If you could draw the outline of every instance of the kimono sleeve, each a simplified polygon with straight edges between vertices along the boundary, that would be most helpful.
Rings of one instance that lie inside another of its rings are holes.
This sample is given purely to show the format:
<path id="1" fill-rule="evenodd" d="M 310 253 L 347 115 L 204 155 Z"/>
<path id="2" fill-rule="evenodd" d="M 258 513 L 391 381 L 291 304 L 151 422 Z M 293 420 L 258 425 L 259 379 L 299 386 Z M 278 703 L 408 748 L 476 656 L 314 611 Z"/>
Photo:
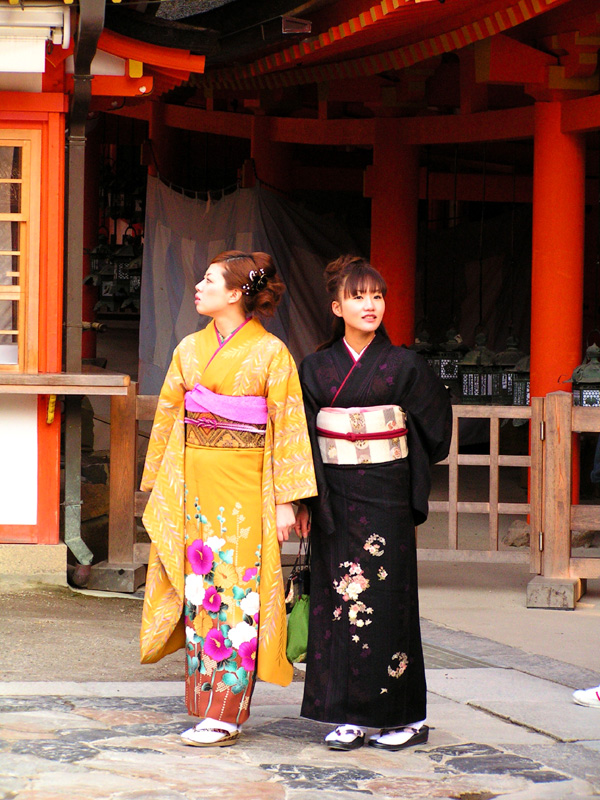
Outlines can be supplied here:
<path id="1" fill-rule="evenodd" d="M 296 366 L 287 348 L 282 346 L 271 361 L 267 383 L 267 399 L 269 418 L 273 428 L 273 439 L 272 456 L 275 503 L 278 505 L 313 496 L 317 494 L 310 443 L 307 428 L 303 400 Z"/>
<path id="2" fill-rule="evenodd" d="M 307 422 L 312 450 L 315 474 L 318 488 L 318 496 L 308 500 L 307 504 L 313 513 L 313 519 L 317 520 L 320 528 L 330 534 L 334 534 L 335 526 L 329 500 L 329 493 L 316 430 L 316 419 L 320 406 L 311 389 L 317 384 L 313 368 L 314 354 L 303 360 L 300 366 L 300 380 L 304 402 Z"/>
<path id="3" fill-rule="evenodd" d="M 430 464 L 443 460 L 448 454 L 452 431 L 452 413 L 449 393 L 444 385 L 422 357 L 403 348 L 404 353 L 409 354 L 413 362 L 410 367 L 410 377 L 406 382 L 401 400 L 401 405 L 410 417 L 409 436 L 409 453 L 410 455 L 411 433 L 418 435 L 419 443 Z"/>
<path id="4" fill-rule="evenodd" d="M 452 413 L 449 395 L 446 388 L 421 356 L 402 347 L 404 366 L 401 370 L 402 378 L 402 388 L 399 400 L 407 416 L 408 438 L 408 456 L 411 478 L 411 505 L 416 526 L 427 520 L 428 510 L 428 501 L 431 484 L 430 465 L 444 459 L 448 455 L 452 431 Z"/>
<path id="5" fill-rule="evenodd" d="M 141 491 L 152 491 L 171 432 L 183 406 L 186 388 L 182 370 L 179 348 L 175 349 L 171 363 L 161 390 L 152 429 L 141 483 Z"/>

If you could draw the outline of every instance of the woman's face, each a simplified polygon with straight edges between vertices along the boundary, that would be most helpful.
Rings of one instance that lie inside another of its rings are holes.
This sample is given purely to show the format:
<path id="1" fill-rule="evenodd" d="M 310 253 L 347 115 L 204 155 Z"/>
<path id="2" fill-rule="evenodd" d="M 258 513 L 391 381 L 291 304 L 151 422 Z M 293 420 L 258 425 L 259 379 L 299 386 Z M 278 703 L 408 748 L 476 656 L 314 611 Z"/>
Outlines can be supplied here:
<path id="1" fill-rule="evenodd" d="M 195 307 L 199 314 L 212 317 L 225 309 L 232 304 L 238 302 L 241 296 L 240 289 L 228 289 L 225 284 L 222 264 L 213 263 L 208 268 L 203 278 L 195 287 Z"/>
<path id="2" fill-rule="evenodd" d="M 332 310 L 335 315 L 343 318 L 347 334 L 352 331 L 366 333 L 375 332 L 382 322 L 385 309 L 385 299 L 380 291 L 367 290 L 348 297 L 343 295 L 343 289 L 338 299 L 332 303 Z"/>

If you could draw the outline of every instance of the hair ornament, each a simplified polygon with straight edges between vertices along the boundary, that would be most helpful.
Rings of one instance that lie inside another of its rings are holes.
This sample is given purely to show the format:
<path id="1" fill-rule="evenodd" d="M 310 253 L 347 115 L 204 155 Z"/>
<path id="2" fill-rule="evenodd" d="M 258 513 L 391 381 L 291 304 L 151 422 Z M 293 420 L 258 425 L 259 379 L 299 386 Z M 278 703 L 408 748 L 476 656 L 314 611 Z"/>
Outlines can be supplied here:
<path id="1" fill-rule="evenodd" d="M 245 296 L 253 296 L 257 294 L 266 287 L 268 280 L 264 269 L 260 268 L 261 269 L 249 271 L 248 282 L 242 286 L 242 291 Z"/>

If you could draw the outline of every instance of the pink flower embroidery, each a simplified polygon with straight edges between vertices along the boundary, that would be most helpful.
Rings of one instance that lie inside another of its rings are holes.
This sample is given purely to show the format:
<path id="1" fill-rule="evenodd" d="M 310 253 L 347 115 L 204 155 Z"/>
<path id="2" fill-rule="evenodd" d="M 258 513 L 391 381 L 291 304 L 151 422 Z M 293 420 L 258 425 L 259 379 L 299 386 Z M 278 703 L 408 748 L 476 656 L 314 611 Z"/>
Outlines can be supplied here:
<path id="1" fill-rule="evenodd" d="M 248 672 L 253 673 L 255 668 L 257 644 L 257 640 L 256 638 L 250 641 L 244 642 L 240 645 L 238 652 L 241 657 L 241 666 Z"/>
<path id="2" fill-rule="evenodd" d="M 249 581 L 256 577 L 258 571 L 256 567 L 251 567 L 253 568 L 247 568 L 243 575 L 242 580 L 245 582 Z"/>
<path id="3" fill-rule="evenodd" d="M 205 654 L 217 662 L 221 662 L 229 658 L 233 652 L 233 648 L 225 646 L 225 639 L 221 631 L 217 629 L 213 629 L 208 632 L 205 639 L 204 648 Z"/>
<path id="4" fill-rule="evenodd" d="M 210 586 L 206 591 L 202 603 L 203 607 L 207 611 L 215 613 L 219 611 L 221 606 L 221 596 L 214 586 Z"/>
<path id="5" fill-rule="evenodd" d="M 208 574 L 212 568 L 214 555 L 212 550 L 201 540 L 197 540 L 187 547 L 187 557 L 192 567 L 193 572 L 197 574 L 204 575 Z"/>

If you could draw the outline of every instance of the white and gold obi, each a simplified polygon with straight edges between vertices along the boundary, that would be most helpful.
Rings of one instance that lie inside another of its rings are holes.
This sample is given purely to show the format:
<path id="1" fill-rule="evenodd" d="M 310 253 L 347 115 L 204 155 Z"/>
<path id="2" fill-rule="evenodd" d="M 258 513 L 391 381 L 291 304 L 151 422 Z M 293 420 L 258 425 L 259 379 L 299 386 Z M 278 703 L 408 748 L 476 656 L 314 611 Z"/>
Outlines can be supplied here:
<path id="1" fill-rule="evenodd" d="M 388 462 L 406 458 L 408 453 L 406 418 L 402 408 L 396 405 L 342 408 L 327 407 L 320 410 L 317 416 L 316 423 L 320 452 L 324 464 L 351 465 Z"/>

